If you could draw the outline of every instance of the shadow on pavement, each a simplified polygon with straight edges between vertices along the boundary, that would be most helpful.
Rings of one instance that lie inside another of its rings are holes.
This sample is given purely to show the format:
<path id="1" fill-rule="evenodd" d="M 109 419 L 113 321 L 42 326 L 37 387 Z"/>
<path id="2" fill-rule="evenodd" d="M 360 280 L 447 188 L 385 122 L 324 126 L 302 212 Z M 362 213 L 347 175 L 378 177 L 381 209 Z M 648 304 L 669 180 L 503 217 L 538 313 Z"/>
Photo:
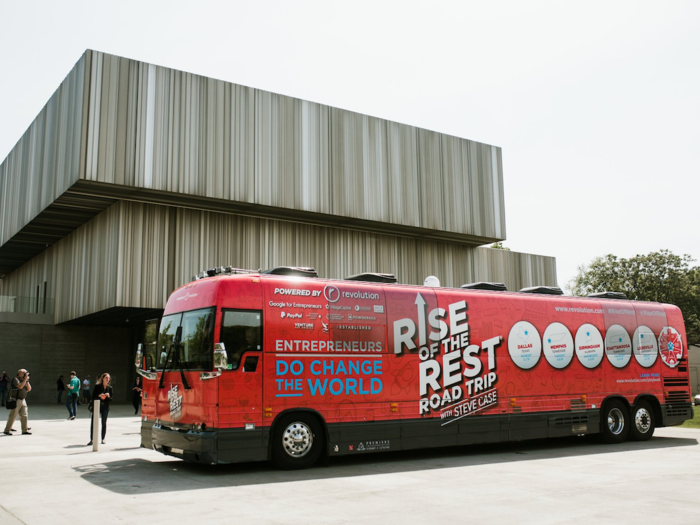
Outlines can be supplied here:
<path id="1" fill-rule="evenodd" d="M 211 466 L 192 464 L 176 459 L 163 461 L 158 453 L 154 452 L 154 461 L 135 459 L 94 464 L 75 468 L 85 480 L 105 489 L 122 494 L 137 494 L 188 491 L 201 489 L 282 483 L 410 472 L 460 467 L 472 467 L 535 460 L 552 459 L 629 451 L 662 449 L 698 445 L 698 439 L 657 437 L 647 442 L 629 442 L 618 445 L 602 445 L 596 436 L 585 436 L 512 443 L 371 454 L 333 458 L 327 467 L 320 466 L 300 471 L 278 471 L 269 462 Z"/>

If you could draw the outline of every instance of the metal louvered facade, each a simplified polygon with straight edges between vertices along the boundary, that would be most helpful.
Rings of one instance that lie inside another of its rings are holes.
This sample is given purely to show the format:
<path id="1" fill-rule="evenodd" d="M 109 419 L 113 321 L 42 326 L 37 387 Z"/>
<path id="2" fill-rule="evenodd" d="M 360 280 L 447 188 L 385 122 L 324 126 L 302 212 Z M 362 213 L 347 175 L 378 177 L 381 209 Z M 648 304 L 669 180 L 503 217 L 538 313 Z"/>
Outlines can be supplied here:
<path id="1" fill-rule="evenodd" d="M 0 167 L 1 214 L 0 243 L 0 272 L 7 273 L 41 251 L 30 244 L 37 238 L 28 235 L 43 213 L 70 196 L 141 200 L 207 208 L 206 200 L 213 199 L 232 212 L 329 224 L 352 220 L 361 228 L 378 227 L 388 233 L 428 237 L 436 236 L 476 246 L 505 238 L 501 150 L 496 147 L 264 91 L 91 51 L 87 51 Z M 56 242 L 41 231 L 44 245 Z"/>
<path id="2" fill-rule="evenodd" d="M 499 281 L 516 290 L 526 286 L 556 284 L 555 260 L 551 258 L 481 247 L 506 238 L 501 148 L 320 104 L 93 51 L 86 51 L 0 167 L 0 313 L 11 305 L 32 304 L 31 313 L 46 312 L 50 301 L 54 324 L 108 326 L 138 331 L 144 320 L 158 316 L 170 292 L 203 269 L 223 265 L 255 269 L 286 265 L 313 265 L 322 277 L 337 278 L 368 271 L 395 273 L 401 283 L 421 284 L 427 275 L 438 275 L 444 287 L 477 281 Z M 14 359 L 0 334 L 0 358 Z"/>

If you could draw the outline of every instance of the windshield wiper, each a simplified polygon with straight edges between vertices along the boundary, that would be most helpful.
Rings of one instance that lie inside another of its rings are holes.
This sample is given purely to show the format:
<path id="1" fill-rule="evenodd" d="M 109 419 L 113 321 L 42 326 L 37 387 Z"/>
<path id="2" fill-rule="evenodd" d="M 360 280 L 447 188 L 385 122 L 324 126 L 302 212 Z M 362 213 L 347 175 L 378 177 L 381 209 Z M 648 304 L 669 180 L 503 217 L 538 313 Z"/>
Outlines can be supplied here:
<path id="1" fill-rule="evenodd" d="M 164 388 L 164 374 L 170 361 L 170 357 L 174 348 L 177 356 L 177 347 L 179 346 L 182 335 L 182 327 L 180 326 L 176 329 L 176 333 L 174 337 L 173 342 L 170 346 L 168 351 L 166 357 L 163 367 L 159 384 L 159 388 Z"/>
<path id="2" fill-rule="evenodd" d="M 184 388 L 188 390 L 191 388 L 188 383 L 188 382 L 184 373 L 184 370 L 182 366 L 182 363 L 179 357 L 179 351 L 177 351 L 176 354 L 175 359 L 177 360 L 177 364 L 180 364 L 180 372 L 182 381 Z M 175 362 L 173 367 L 174 369 L 175 367 Z M 178 346 L 180 345 L 178 342 Z"/>
<path id="3" fill-rule="evenodd" d="M 180 325 L 177 329 L 173 342 L 168 351 L 161 375 L 159 386 L 159 388 L 164 388 L 164 374 L 167 369 L 167 366 L 170 361 L 170 357 L 174 349 L 175 350 L 175 354 L 173 358 L 172 368 L 175 369 L 177 364 L 180 364 L 180 372 L 183 385 L 185 389 L 189 390 L 191 388 L 185 376 L 181 361 L 179 358 L 179 348 L 181 344 L 182 328 Z"/>

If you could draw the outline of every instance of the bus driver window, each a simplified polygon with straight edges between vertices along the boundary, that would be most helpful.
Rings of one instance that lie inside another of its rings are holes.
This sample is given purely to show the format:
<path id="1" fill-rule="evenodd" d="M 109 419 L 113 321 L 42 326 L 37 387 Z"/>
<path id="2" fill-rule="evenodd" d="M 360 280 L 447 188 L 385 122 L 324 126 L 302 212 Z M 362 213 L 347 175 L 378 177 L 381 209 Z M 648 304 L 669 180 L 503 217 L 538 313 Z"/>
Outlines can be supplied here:
<path id="1" fill-rule="evenodd" d="M 224 310 L 221 331 L 221 339 L 229 352 L 229 363 L 230 369 L 235 370 L 240 367 L 242 357 L 249 352 L 260 352 L 262 348 L 261 338 L 262 318 L 261 313 L 257 311 L 246 311 Z M 244 371 L 254 371 L 258 360 L 257 356 L 253 359 L 246 358 L 245 362 Z"/>

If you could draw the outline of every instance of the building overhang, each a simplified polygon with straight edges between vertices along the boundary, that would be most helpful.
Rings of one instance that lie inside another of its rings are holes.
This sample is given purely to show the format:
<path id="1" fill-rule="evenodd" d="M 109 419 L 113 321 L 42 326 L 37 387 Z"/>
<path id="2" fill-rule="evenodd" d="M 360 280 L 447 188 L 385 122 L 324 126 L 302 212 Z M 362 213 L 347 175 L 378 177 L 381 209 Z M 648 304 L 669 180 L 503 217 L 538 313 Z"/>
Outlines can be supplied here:
<path id="1" fill-rule="evenodd" d="M 79 180 L 0 248 L 0 277 L 13 271 L 112 205 L 120 201 L 127 201 L 266 219 L 286 221 L 407 237 L 428 240 L 453 242 L 473 246 L 480 246 L 501 240 L 496 238 L 389 223 L 314 212 L 206 197 L 91 181 Z"/>

